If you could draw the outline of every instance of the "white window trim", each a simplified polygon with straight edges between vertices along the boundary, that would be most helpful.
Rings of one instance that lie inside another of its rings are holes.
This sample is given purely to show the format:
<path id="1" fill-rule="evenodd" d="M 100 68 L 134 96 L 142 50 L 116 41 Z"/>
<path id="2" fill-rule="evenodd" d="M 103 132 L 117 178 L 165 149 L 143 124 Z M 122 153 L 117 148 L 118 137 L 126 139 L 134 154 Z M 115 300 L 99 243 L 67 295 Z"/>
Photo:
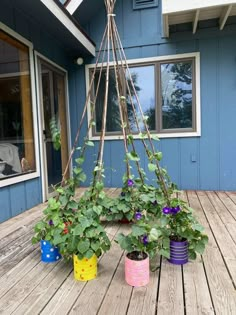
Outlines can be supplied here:
<path id="1" fill-rule="evenodd" d="M 195 58 L 195 76 L 196 84 L 195 88 L 196 94 L 196 131 L 188 132 L 161 133 L 153 133 L 160 138 L 174 138 L 197 137 L 201 137 L 201 109 L 200 86 L 200 52 L 195 52 L 193 53 L 180 54 L 172 55 L 162 56 L 146 58 L 132 59 L 128 60 L 129 65 L 135 64 L 139 64 L 150 63 L 160 61 L 165 61 L 186 58 Z M 85 66 L 86 84 L 86 91 L 88 94 L 89 86 L 89 73 L 91 68 L 92 70 L 95 66 L 95 64 L 90 64 Z M 123 135 L 106 135 L 104 140 L 119 140 L 123 139 Z M 89 135 L 89 140 L 100 140 L 100 136 L 94 136 L 90 128 Z M 91 117 L 91 113 L 90 102 L 88 106 L 87 117 L 89 123 Z M 134 139 L 140 139 L 139 135 L 133 135 Z M 114 65 L 114 61 L 109 63 L 110 66 Z M 98 67 L 100 67 L 103 65 L 99 62 Z M 118 63 L 121 64 L 121 62 Z"/>
<path id="2" fill-rule="evenodd" d="M 38 93 L 37 94 L 37 103 L 40 104 L 41 103 L 40 96 L 39 67 L 39 59 L 41 59 L 51 65 L 55 68 L 61 71 L 65 74 L 66 98 L 66 104 L 67 126 L 68 148 L 68 152 L 70 152 L 72 147 L 71 138 L 70 114 L 69 97 L 68 77 L 68 73 L 65 69 L 49 59 L 37 51 L 35 51 L 35 58 L 36 80 L 36 85 Z M 42 162 L 41 167 L 42 189 L 42 196 L 43 202 L 47 200 L 46 185 L 46 170 L 43 166 L 43 162 L 45 158 L 43 149 L 44 143 L 43 137 L 40 135 L 43 135 L 43 127 L 42 120 L 43 122 L 41 107 L 40 105 L 38 106 L 39 128 L 39 132 L 40 154 L 40 159 Z M 71 172 L 72 170 L 72 161 L 71 163 Z"/>
<path id="3" fill-rule="evenodd" d="M 0 22 L 0 29 L 7 33 L 9 35 L 13 37 L 20 42 L 26 45 L 29 49 L 30 74 L 31 82 L 31 98 L 32 104 L 33 120 L 34 144 L 34 148 L 36 167 L 36 171 L 32 173 L 23 175 L 20 175 L 8 178 L 5 179 L 0 181 L 0 188 L 4 187 L 29 180 L 36 178 L 40 176 L 39 153 L 39 147 L 37 131 L 38 131 L 37 112 L 36 98 L 35 81 L 34 61 L 33 52 L 33 44 L 19 34 L 14 31 L 4 24 Z"/>
<path id="4" fill-rule="evenodd" d="M 83 1 L 84 0 L 72 0 L 66 5 L 65 6 L 66 8 L 71 15 L 73 15 L 73 14 L 77 9 L 79 6 Z"/>

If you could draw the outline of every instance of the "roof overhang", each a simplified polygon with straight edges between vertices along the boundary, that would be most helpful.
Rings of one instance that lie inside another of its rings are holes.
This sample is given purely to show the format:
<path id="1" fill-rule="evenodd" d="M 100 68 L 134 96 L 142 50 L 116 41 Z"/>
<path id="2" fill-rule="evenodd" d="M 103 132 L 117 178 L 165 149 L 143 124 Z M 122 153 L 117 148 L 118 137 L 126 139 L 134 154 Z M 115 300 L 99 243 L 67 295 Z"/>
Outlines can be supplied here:
<path id="1" fill-rule="evenodd" d="M 224 27 L 226 22 L 229 16 L 233 16 L 236 15 L 236 1 L 228 0 L 166 0 L 162 0 L 162 13 L 164 33 L 164 37 L 169 37 L 169 26 L 179 24 L 192 22 L 192 31 L 194 35 L 197 31 L 198 21 L 213 19 L 219 19 L 219 27 L 221 31 Z"/>
<path id="2" fill-rule="evenodd" d="M 58 21 L 60 21 L 63 25 L 70 33 L 88 52 L 94 56 L 95 56 L 95 46 L 91 40 L 88 37 L 79 27 L 68 15 L 66 10 L 62 10 L 65 8 L 61 5 L 59 5 L 53 0 L 40 0 L 51 13 L 55 16 Z"/>

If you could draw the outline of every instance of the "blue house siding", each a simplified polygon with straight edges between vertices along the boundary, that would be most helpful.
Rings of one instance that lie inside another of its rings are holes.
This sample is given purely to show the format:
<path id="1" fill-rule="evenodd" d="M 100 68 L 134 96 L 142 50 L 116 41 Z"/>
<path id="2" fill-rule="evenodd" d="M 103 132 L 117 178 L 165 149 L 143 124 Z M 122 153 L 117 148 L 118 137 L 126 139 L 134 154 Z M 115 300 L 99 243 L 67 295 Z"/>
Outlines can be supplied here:
<path id="1" fill-rule="evenodd" d="M 127 58 L 132 59 L 196 52 L 200 52 L 201 94 L 201 137 L 162 139 L 157 145 L 163 152 L 163 164 L 167 169 L 174 182 L 182 189 L 221 190 L 236 190 L 236 169 L 235 165 L 236 157 L 235 125 L 236 109 L 235 103 L 236 95 L 236 73 L 235 69 L 236 51 L 235 37 L 236 33 L 236 24 L 227 25 L 223 31 L 219 30 L 212 21 L 200 24 L 200 28 L 194 36 L 191 31 L 172 33 L 169 40 L 162 38 L 161 13 L 161 7 L 133 11 L 132 0 L 117 1 L 116 12 L 116 20 Z M 111 186 L 122 186 L 122 176 L 125 170 L 123 161 L 124 153 L 122 142 L 117 140 L 112 141 L 108 140 L 106 144 L 105 153 L 105 167 L 107 168 L 106 185 Z M 105 12 L 101 11 L 95 15 L 85 27 L 99 48 L 104 29 L 106 18 Z M 91 154 L 85 168 L 90 177 L 94 160 Z M 147 160 L 139 143 L 138 149 L 144 162 L 144 166 L 147 172 Z M 83 104 L 85 96 L 80 94 L 80 103 Z M 79 81 L 85 80 L 82 74 Z M 107 171 L 113 168 L 117 171 Z M 182 29 L 188 29 L 187 25 Z M 94 63 L 94 58 L 90 63 Z"/>
<path id="2" fill-rule="evenodd" d="M 58 41 L 55 40 L 53 36 L 45 30 L 42 19 L 41 24 L 34 20 L 24 12 L 14 6 L 14 1 L 7 1 L 3 0 L 1 4 L 0 17 L 0 21 L 20 35 L 29 40 L 34 45 L 34 49 L 49 59 L 67 69 L 71 58 L 69 59 Z M 4 221 L 42 202 L 42 188 L 41 177 L 39 177 L 34 179 L 0 188 L 0 222 Z M 72 108 L 71 113 L 72 117 L 76 116 Z M 38 130 L 34 131 L 38 134 Z"/>

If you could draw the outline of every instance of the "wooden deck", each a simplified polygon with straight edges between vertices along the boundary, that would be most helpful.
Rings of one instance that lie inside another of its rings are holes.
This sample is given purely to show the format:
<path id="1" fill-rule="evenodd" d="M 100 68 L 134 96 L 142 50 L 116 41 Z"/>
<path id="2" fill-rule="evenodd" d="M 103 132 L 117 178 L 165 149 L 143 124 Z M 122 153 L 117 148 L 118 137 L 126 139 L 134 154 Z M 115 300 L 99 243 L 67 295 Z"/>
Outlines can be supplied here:
<path id="1" fill-rule="evenodd" d="M 228 192 L 202 192 L 188 191 L 182 195 L 196 211 L 197 216 L 206 229 L 209 239 L 209 244 L 203 256 L 183 266 L 173 266 L 164 259 L 158 258 L 155 263 L 161 266 L 159 270 L 151 274 L 151 281 L 147 287 L 139 288 L 134 288 L 127 285 L 124 280 L 124 253 L 114 241 L 111 250 L 100 258 L 98 279 L 88 282 L 76 282 L 73 278 L 72 265 L 63 261 L 53 264 L 45 264 L 40 261 L 40 247 L 31 245 L 32 227 L 40 216 L 45 205 L 38 206 L 12 219 L 0 224 L 0 314 L 32 314 L 77 314 L 84 315 L 101 314 L 117 315 L 128 314 L 143 314 L 147 315 L 158 314 L 164 315 L 199 314 L 217 314 L 221 315 L 236 314 L 236 193 Z M 128 230 L 128 226 L 110 223 L 105 227 L 112 240 L 118 232 Z M 117 194 L 119 189 L 109 189 L 110 194 Z M 78 195 L 83 191 L 79 190 Z"/>

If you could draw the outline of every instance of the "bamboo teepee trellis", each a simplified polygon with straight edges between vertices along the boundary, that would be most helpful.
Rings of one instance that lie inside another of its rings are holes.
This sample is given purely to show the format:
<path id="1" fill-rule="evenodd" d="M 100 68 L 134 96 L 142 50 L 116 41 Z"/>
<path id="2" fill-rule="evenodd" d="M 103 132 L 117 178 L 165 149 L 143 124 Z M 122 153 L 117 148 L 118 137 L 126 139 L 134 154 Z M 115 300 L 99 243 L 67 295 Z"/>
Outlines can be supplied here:
<path id="1" fill-rule="evenodd" d="M 103 71 L 106 71 L 105 91 L 104 95 L 102 119 L 102 123 L 99 146 L 96 163 L 93 175 L 92 190 L 95 186 L 97 181 L 101 180 L 103 169 L 105 136 L 106 128 L 108 103 L 109 73 L 111 69 L 115 72 L 115 82 L 123 140 L 124 146 L 126 166 L 127 178 L 131 178 L 131 167 L 129 158 L 130 148 L 133 155 L 137 157 L 135 146 L 135 142 L 132 138 L 126 103 L 128 96 L 131 103 L 131 107 L 133 112 L 134 121 L 138 132 L 142 135 L 141 140 L 149 161 L 155 165 L 155 172 L 158 183 L 168 203 L 170 199 L 166 179 L 158 160 L 155 158 L 157 154 L 150 131 L 139 100 L 138 94 L 136 90 L 121 41 L 116 24 L 114 10 L 116 0 L 104 0 L 107 13 L 107 22 L 98 53 L 96 63 L 91 78 L 88 91 L 79 126 L 71 152 L 63 176 L 62 183 L 65 183 L 65 177 L 67 173 L 77 146 L 88 109 L 91 108 L 91 119 L 89 122 L 87 132 L 79 156 L 83 156 L 85 151 L 87 142 L 89 139 L 89 132 L 94 124 L 94 116 L 98 94 L 100 86 L 101 78 Z M 144 184 L 145 178 L 139 159 L 135 159 L 135 161 L 140 179 Z M 126 96 L 122 92 L 122 78 L 126 78 L 125 87 L 126 85 Z M 94 92 L 95 73 L 99 73 L 96 89 Z M 141 114 L 141 123 L 138 118 L 137 111 Z M 144 127 L 144 131 L 141 131 L 140 122 Z"/>

